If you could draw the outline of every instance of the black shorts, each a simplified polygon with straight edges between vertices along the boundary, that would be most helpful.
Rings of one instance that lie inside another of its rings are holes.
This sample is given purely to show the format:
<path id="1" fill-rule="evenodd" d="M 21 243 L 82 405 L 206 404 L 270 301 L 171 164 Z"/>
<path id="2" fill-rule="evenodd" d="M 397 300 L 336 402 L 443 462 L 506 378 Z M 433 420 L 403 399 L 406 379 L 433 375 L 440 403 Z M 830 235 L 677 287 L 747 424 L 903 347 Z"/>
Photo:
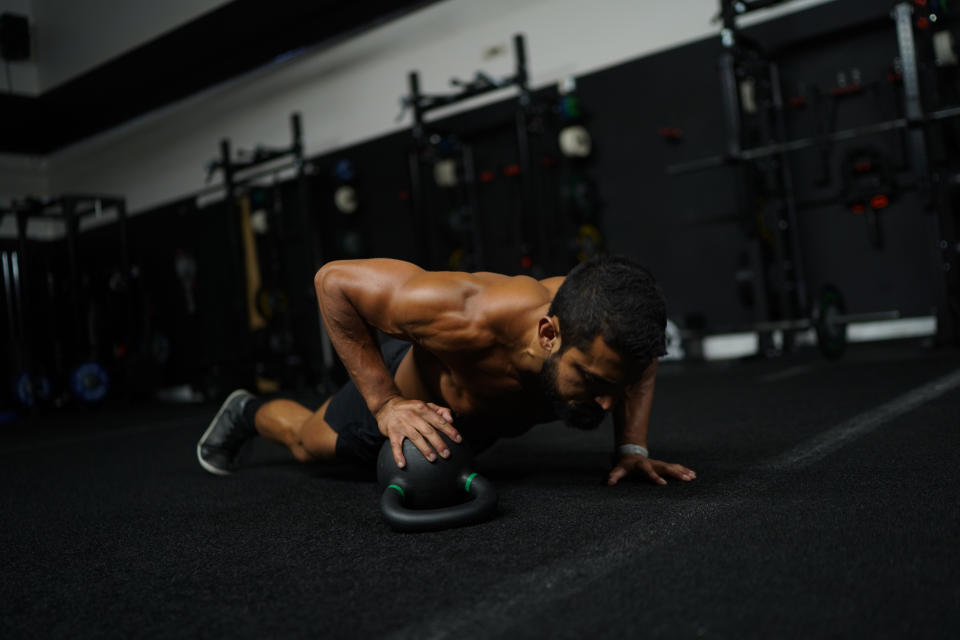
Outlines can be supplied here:
<path id="1" fill-rule="evenodd" d="M 375 465 L 382 444 L 386 439 L 380 432 L 376 419 L 369 410 L 365 401 L 353 381 L 349 380 L 332 398 L 325 412 L 324 419 L 338 435 L 335 454 L 338 459 L 368 466 Z M 391 374 L 395 374 L 403 358 L 413 344 L 389 338 L 380 346 L 386 364 Z"/>

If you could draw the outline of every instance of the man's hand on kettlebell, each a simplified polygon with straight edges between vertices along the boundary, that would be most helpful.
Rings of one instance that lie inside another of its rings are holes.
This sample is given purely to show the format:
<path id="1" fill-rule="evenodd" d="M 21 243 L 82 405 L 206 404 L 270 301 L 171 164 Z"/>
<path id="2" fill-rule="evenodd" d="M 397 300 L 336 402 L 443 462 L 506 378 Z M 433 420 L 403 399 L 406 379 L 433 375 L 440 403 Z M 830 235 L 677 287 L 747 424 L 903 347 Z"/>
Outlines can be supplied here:
<path id="1" fill-rule="evenodd" d="M 381 433 L 390 440 L 394 458 L 398 467 L 403 468 L 406 463 L 402 451 L 403 439 L 409 439 L 424 456 L 427 460 L 434 461 L 438 454 L 445 458 L 449 456 L 449 450 L 438 432 L 442 432 L 455 442 L 461 442 L 462 438 L 452 424 L 452 411 L 448 408 L 439 406 L 434 403 L 407 399 L 400 396 L 395 396 L 384 403 L 375 415 Z"/>

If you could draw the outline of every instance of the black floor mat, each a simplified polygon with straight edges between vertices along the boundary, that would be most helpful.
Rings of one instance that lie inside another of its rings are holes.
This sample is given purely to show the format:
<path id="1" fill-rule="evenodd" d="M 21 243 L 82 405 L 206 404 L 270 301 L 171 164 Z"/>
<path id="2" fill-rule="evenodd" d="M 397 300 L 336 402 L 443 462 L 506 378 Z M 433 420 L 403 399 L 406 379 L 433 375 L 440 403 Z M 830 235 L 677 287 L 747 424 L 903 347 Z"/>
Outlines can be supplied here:
<path id="1" fill-rule="evenodd" d="M 836 364 L 809 358 L 699 365 L 664 365 L 658 383 L 650 439 L 652 456 L 685 464 L 699 473 L 694 483 L 604 485 L 612 439 L 609 423 L 591 434 L 547 424 L 518 439 L 501 441 L 476 461 L 500 492 L 500 510 L 495 520 L 473 527 L 425 534 L 393 534 L 380 519 L 372 474 L 345 467 L 302 466 L 270 442 L 256 442 L 239 473 L 224 478 L 208 475 L 195 462 L 194 447 L 216 407 L 136 407 L 70 416 L 56 414 L 32 424 L 7 425 L 0 441 L 1 556 L 0 633 L 3 637 L 510 637 L 956 637 L 960 632 L 960 473 L 960 391 L 952 387 L 918 406 L 891 416 L 804 465 L 790 465 L 788 455 L 804 451 L 819 436 L 960 370 L 958 353 L 890 345 L 855 348 Z"/>

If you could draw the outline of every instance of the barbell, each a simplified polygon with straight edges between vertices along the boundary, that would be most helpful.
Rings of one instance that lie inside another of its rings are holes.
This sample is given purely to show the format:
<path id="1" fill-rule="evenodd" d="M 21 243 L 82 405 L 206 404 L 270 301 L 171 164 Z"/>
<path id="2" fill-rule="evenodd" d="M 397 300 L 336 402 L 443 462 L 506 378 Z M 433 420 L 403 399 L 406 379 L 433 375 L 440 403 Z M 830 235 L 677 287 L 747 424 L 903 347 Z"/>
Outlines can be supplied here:
<path id="1" fill-rule="evenodd" d="M 846 304 L 842 293 L 836 286 L 827 284 L 821 288 L 808 317 L 771 321 L 765 321 L 742 325 L 723 327 L 709 331 L 687 330 L 678 330 L 678 336 L 683 339 L 699 338 L 727 333 L 748 332 L 803 331 L 812 329 L 816 332 L 818 350 L 828 359 L 836 359 L 842 356 L 846 349 L 847 339 L 847 326 L 852 323 L 867 322 L 896 319 L 900 317 L 899 311 L 893 310 L 851 314 L 846 312 Z"/>

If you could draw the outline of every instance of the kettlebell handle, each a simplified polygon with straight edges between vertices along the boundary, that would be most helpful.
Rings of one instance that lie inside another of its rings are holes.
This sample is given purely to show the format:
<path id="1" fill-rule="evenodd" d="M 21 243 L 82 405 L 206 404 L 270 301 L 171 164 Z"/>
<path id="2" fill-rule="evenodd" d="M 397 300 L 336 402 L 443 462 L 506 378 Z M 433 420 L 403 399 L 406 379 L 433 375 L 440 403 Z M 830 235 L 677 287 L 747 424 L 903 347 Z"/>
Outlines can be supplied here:
<path id="1" fill-rule="evenodd" d="M 474 473 L 466 482 L 466 490 L 473 497 L 470 501 L 449 507 L 429 509 L 409 509 L 403 505 L 404 497 L 402 489 L 396 485 L 390 485 L 385 488 L 380 500 L 381 512 L 388 525 L 396 531 L 411 532 L 419 532 L 444 529 L 469 525 L 485 519 L 492 515 L 497 505 L 497 495 L 494 487 L 488 480 Z"/>

